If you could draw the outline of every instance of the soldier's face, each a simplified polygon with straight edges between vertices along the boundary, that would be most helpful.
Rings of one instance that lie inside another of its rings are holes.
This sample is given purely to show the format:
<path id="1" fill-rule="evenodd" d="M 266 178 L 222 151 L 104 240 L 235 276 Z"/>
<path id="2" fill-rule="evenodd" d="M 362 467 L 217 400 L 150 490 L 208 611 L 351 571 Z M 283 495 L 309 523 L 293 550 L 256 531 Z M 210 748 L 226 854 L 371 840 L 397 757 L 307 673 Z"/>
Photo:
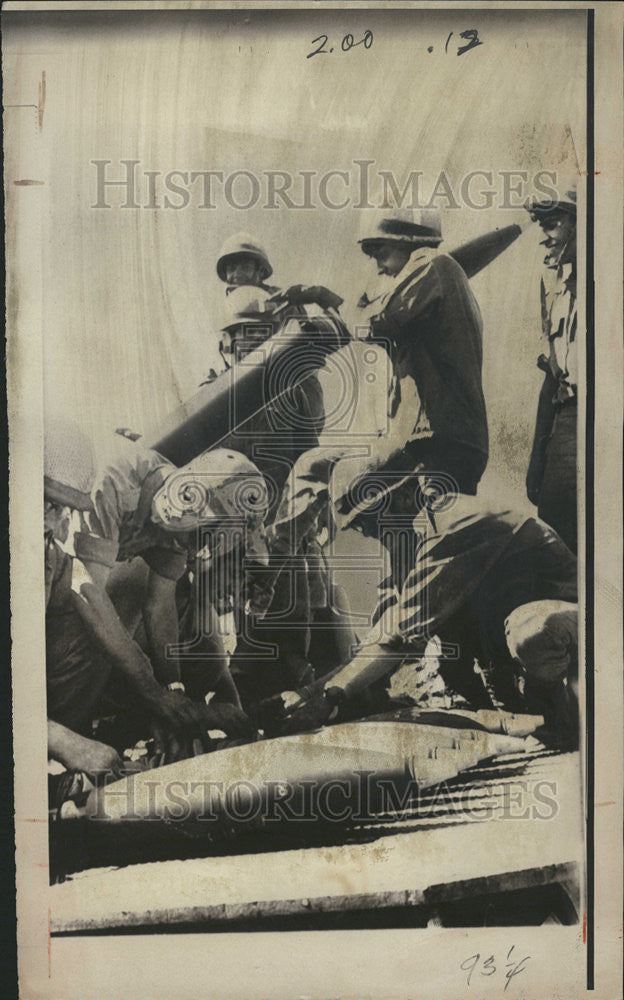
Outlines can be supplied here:
<path id="1" fill-rule="evenodd" d="M 576 227 L 576 221 L 574 216 L 567 212 L 553 211 L 539 219 L 539 225 L 545 237 L 539 244 L 547 248 L 545 263 L 551 266 L 566 262 L 572 259 L 575 253 L 576 245 L 575 235 Z"/>
<path id="2" fill-rule="evenodd" d="M 241 254 L 226 262 L 225 268 L 227 283 L 234 286 L 253 285 L 258 285 L 261 283 L 260 272 L 260 267 L 257 261 L 252 257 L 245 254 Z"/>
<path id="3" fill-rule="evenodd" d="M 375 260 L 377 264 L 379 274 L 394 277 L 401 271 L 407 262 L 410 256 L 410 251 L 406 248 L 392 241 L 382 241 L 371 249 L 371 255 Z"/>

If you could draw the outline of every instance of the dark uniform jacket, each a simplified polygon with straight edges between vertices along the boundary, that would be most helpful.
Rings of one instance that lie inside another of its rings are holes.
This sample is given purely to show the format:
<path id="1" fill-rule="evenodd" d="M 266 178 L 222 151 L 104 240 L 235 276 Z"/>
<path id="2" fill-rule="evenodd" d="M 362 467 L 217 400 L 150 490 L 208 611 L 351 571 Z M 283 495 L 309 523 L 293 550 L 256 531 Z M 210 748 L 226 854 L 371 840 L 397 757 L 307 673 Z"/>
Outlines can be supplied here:
<path id="1" fill-rule="evenodd" d="M 488 429 L 482 382 L 482 321 L 480 311 L 464 271 L 454 259 L 429 248 L 411 255 L 403 278 L 386 299 L 383 310 L 371 319 L 371 334 L 374 339 L 388 339 L 394 375 L 390 393 L 390 419 L 406 419 L 399 411 L 405 400 L 414 408 L 412 387 L 415 382 L 420 407 L 414 416 L 410 441 L 428 443 L 426 451 L 444 470 L 444 454 L 463 455 L 466 461 L 465 483 L 460 483 L 463 492 L 474 492 L 486 466 L 488 457 Z"/>

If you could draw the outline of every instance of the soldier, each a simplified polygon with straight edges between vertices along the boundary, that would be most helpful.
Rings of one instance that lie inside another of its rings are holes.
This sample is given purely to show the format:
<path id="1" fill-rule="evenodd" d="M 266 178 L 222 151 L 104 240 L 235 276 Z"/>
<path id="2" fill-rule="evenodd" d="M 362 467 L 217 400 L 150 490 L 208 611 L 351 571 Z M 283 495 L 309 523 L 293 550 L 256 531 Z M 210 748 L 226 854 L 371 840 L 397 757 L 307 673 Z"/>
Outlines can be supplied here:
<path id="1" fill-rule="evenodd" d="M 272 294 L 278 291 L 277 287 L 268 286 L 265 281 L 272 275 L 273 271 L 265 250 L 256 239 L 242 232 L 226 240 L 221 250 L 216 267 L 218 276 L 227 286 L 227 295 L 235 288 L 244 285 L 262 288 Z"/>
<path id="2" fill-rule="evenodd" d="M 89 727 L 95 702 L 108 681 L 111 669 L 111 662 L 82 614 L 83 602 L 76 599 L 73 584 L 73 560 L 64 547 L 68 541 L 73 511 L 87 512 L 91 507 L 90 493 L 95 476 L 94 459 L 90 443 L 76 426 L 66 421 L 50 420 L 46 424 L 44 464 L 44 549 L 46 616 L 46 671 L 48 730 L 48 755 L 69 769 L 83 771 L 93 775 L 119 773 L 121 760 L 115 748 L 91 738 Z"/>
<path id="3" fill-rule="evenodd" d="M 538 366 L 545 374 L 539 399 L 534 440 L 526 481 L 528 499 L 537 506 L 539 516 L 554 527 L 572 551 L 577 552 L 577 370 L 576 345 L 577 323 L 576 290 L 576 189 L 570 188 L 559 200 L 543 202 L 533 201 L 526 206 L 533 220 L 537 222 L 545 235 L 542 245 L 547 248 L 540 288 L 543 350 L 538 359 Z"/>
<path id="4" fill-rule="evenodd" d="M 392 279 L 392 287 L 380 300 L 366 303 L 370 317 L 370 337 L 386 344 L 394 367 L 389 396 L 390 432 L 405 438 L 404 452 L 416 467 L 450 475 L 463 494 L 474 495 L 488 460 L 488 430 L 482 384 L 482 319 L 464 269 L 450 256 L 437 250 L 442 238 L 438 209 L 415 212 L 408 210 L 381 210 L 372 220 L 360 244 L 363 252 L 376 261 L 379 273 Z"/>
<path id="5" fill-rule="evenodd" d="M 327 586 L 318 570 L 318 560 L 310 557 L 316 541 L 312 536 L 299 539 L 296 550 L 271 552 L 271 573 L 258 578 L 253 609 L 268 615 L 264 624 L 244 629 L 251 634 L 240 636 L 232 667 L 244 701 L 251 702 L 289 683 L 304 683 L 313 676 L 308 656 L 310 647 L 310 626 L 315 610 L 324 611 L 327 604 Z M 217 275 L 227 284 L 226 298 L 227 321 L 221 333 L 220 351 L 225 367 L 238 363 L 252 350 L 294 321 L 310 330 L 311 345 L 319 335 L 341 338 L 348 336 L 337 311 L 343 299 L 321 286 L 292 286 L 284 291 L 266 284 L 273 271 L 265 250 L 254 238 L 241 233 L 225 243 L 217 262 Z M 236 429 L 224 442 L 252 459 L 266 477 L 270 495 L 268 523 L 274 518 L 288 474 L 300 455 L 317 445 L 324 422 L 323 394 L 316 370 L 319 363 L 302 352 L 294 368 L 287 371 L 279 398 Z M 269 664 L 251 662 L 257 642 L 275 644 L 278 660 Z M 274 591 L 271 581 L 274 577 L 278 582 Z"/>
<path id="6" fill-rule="evenodd" d="M 290 708 L 295 725 L 298 711 L 305 726 L 327 720 L 337 706 L 346 713 L 356 698 L 377 685 L 377 698 L 383 695 L 386 680 L 402 663 L 420 661 L 428 641 L 437 636 L 443 649 L 439 669 L 447 687 L 463 696 L 474 709 L 498 706 L 514 711 L 532 711 L 545 716 L 547 726 L 559 740 L 575 740 L 577 708 L 577 662 L 578 622 L 576 560 L 555 532 L 540 520 L 508 510 L 488 509 L 479 500 L 465 495 L 443 493 L 432 501 L 428 477 L 415 477 L 408 466 L 402 475 L 396 461 L 371 462 L 364 468 L 354 459 L 341 459 L 332 471 L 329 489 L 338 524 L 381 539 L 389 549 L 399 543 L 405 554 L 402 561 L 394 560 L 391 574 L 383 583 L 371 631 L 351 663 L 325 679 L 323 700 L 307 706 L 292 691 L 282 694 L 283 706 Z M 308 486 L 317 503 L 323 487 Z M 368 712 L 382 709 L 379 701 L 369 706 Z M 481 667 L 481 675 L 474 672 L 475 658 Z"/>
<path id="7" fill-rule="evenodd" d="M 88 497 L 85 468 L 90 446 L 73 426 L 49 424 L 46 435 L 46 575 L 48 594 L 46 625 L 49 716 L 56 723 L 75 733 L 88 732 L 97 704 L 103 715 L 135 716 L 154 735 L 158 748 L 174 758 L 188 752 L 192 738 L 204 739 L 207 728 L 221 728 L 236 736 L 251 731 L 223 663 L 204 666 L 204 684 L 217 691 L 224 704 L 209 707 L 186 696 L 178 661 L 167 656 L 166 644 L 178 641 L 175 578 L 186 567 L 188 535 L 200 525 L 219 525 L 225 534 L 231 510 L 224 492 L 225 469 L 208 503 L 202 472 L 213 470 L 220 456 L 195 463 L 194 469 L 177 470 L 159 456 L 128 444 L 129 456 L 108 468 Z M 133 638 L 139 617 L 144 619 L 149 659 Z M 245 476 L 264 490 L 258 471 L 243 458 Z M 69 527 L 71 510 L 80 511 L 79 523 Z"/>
<path id="8" fill-rule="evenodd" d="M 70 769 L 95 774 L 119 770 L 121 763 L 116 748 L 92 738 L 92 723 L 99 713 L 115 710 L 134 722 L 136 739 L 152 734 L 156 739 L 156 751 L 167 749 L 170 755 L 193 735 L 201 739 L 208 728 L 225 728 L 237 735 L 246 729 L 245 717 L 237 710 L 195 706 L 179 692 L 167 692 L 156 678 L 149 660 L 124 628 L 103 586 L 113 547 L 104 538 L 93 536 L 86 519 L 93 516 L 91 492 L 95 476 L 91 444 L 74 424 L 57 418 L 46 423 L 44 468 L 45 578 L 46 600 L 46 664 L 49 754 Z"/>

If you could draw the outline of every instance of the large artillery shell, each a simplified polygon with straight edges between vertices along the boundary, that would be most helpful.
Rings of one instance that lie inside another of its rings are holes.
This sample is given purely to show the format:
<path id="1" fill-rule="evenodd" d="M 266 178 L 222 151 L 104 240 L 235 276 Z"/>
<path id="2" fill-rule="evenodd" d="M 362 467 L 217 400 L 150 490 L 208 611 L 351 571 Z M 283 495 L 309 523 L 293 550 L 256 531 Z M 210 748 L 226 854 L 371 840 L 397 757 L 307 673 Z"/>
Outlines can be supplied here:
<path id="1" fill-rule="evenodd" d="M 519 739 L 482 732 L 402 723 L 364 721 L 329 727 L 314 733 L 278 738 L 219 751 L 134 775 L 93 792 L 86 803 L 85 816 L 97 824 L 153 823 L 159 820 L 174 834 L 191 825 L 195 836 L 204 830 L 207 836 L 252 828 L 266 828 L 288 819 L 304 822 L 350 822 L 387 810 L 397 796 L 404 802 L 418 791 L 455 776 L 461 771 L 499 753 L 523 751 L 525 743 Z"/>

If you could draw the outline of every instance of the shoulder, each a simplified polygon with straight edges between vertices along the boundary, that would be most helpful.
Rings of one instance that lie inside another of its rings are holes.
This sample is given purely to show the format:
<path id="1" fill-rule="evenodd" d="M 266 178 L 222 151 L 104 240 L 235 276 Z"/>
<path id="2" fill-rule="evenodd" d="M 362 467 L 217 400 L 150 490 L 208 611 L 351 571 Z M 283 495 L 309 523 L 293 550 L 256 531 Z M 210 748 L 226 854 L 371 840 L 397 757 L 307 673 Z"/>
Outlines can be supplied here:
<path id="1" fill-rule="evenodd" d="M 432 261 L 432 267 L 437 273 L 444 274 L 452 274 L 460 277 L 467 281 L 468 279 L 464 270 L 460 264 L 448 253 L 438 251 Z"/>
<path id="2" fill-rule="evenodd" d="M 448 253 L 440 252 L 436 252 L 435 257 L 431 260 L 430 270 L 432 277 L 436 280 L 440 287 L 444 289 L 445 293 L 452 288 L 459 289 L 470 289 L 470 284 L 469 279 L 461 265 Z"/>
<path id="3" fill-rule="evenodd" d="M 399 301 L 405 298 L 412 298 L 417 295 L 430 293 L 437 285 L 440 266 L 438 258 L 441 256 L 437 250 L 432 248 L 424 248 L 414 252 L 404 268 L 395 280 L 395 286 L 387 294 L 387 301 Z"/>
<path id="4" fill-rule="evenodd" d="M 141 489 L 142 485 L 149 474 L 160 468 L 170 468 L 170 463 L 165 458 L 155 451 L 138 444 L 122 440 L 106 466 L 102 469 L 98 475 L 94 492 L 95 497 L 99 493 L 114 490 L 121 495 Z"/>
<path id="5" fill-rule="evenodd" d="M 103 471 L 103 475 L 115 475 L 120 478 L 137 479 L 142 479 L 153 469 L 170 464 L 166 459 L 153 449 L 147 447 L 140 442 L 133 442 L 120 438 L 106 466 Z"/>
<path id="6" fill-rule="evenodd" d="M 154 450 L 126 441 L 121 441 L 114 456 L 99 475 L 93 493 L 93 503 L 97 526 L 97 533 L 107 537 L 118 537 L 119 527 L 138 507 L 143 487 L 147 480 L 153 479 L 152 474 L 161 469 L 165 475 L 172 465 Z"/>

